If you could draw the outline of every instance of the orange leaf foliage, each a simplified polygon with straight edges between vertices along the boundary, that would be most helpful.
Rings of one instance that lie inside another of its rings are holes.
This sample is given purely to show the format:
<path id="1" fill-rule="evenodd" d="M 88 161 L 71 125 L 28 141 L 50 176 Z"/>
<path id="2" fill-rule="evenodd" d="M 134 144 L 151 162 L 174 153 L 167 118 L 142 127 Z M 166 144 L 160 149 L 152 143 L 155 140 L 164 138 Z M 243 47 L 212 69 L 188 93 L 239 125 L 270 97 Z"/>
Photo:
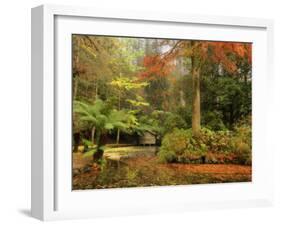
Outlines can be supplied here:
<path id="1" fill-rule="evenodd" d="M 166 76 L 172 72 L 175 67 L 175 61 L 176 57 L 183 56 L 194 56 L 200 58 L 202 62 L 208 59 L 216 63 L 221 63 L 226 70 L 230 72 L 233 72 L 237 70 L 237 66 L 235 60 L 228 56 L 233 55 L 239 58 L 246 58 L 249 63 L 251 63 L 252 57 L 252 48 L 251 44 L 247 43 L 223 42 L 215 41 L 217 42 L 209 41 L 196 41 L 194 46 L 191 46 L 189 41 L 179 41 L 175 47 L 170 51 L 166 54 L 161 54 L 149 56 L 145 56 L 143 60 L 143 66 L 147 69 L 143 72 L 139 74 L 141 78 L 152 79 L 156 76 Z"/>
<path id="2" fill-rule="evenodd" d="M 153 79 L 155 75 L 160 77 L 162 76 L 166 76 L 169 74 L 173 71 L 175 65 L 172 58 L 170 57 L 164 57 L 160 55 L 154 55 L 150 56 L 145 56 L 143 60 L 143 65 L 146 69 L 144 72 L 140 73 L 140 78 Z"/>
<path id="3" fill-rule="evenodd" d="M 246 58 L 250 64 L 252 56 L 251 51 L 251 44 L 245 43 L 224 42 L 206 42 L 204 43 L 205 47 L 207 44 L 208 48 L 206 49 L 211 49 L 211 60 L 217 63 L 222 63 L 222 64 L 227 71 L 232 72 L 236 71 L 237 70 L 237 66 L 235 60 L 233 60 L 228 56 L 231 54 L 237 57 L 242 58 Z M 206 53 L 203 54 L 206 55 Z"/>

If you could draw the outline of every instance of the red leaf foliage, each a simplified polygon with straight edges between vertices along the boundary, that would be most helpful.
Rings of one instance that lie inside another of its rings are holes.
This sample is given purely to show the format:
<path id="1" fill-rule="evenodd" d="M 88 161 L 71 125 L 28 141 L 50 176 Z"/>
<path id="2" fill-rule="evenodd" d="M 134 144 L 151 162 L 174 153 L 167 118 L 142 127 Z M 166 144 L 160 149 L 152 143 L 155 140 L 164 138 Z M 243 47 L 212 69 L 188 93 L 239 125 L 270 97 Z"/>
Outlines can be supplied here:
<path id="1" fill-rule="evenodd" d="M 232 72 L 236 71 L 237 69 L 236 61 L 231 59 L 229 56 L 231 54 L 239 58 L 246 58 L 250 64 L 251 62 L 252 57 L 251 48 L 251 44 L 243 43 L 223 42 L 208 42 L 209 48 L 213 49 L 212 50 L 212 54 L 211 59 L 215 62 L 219 63 L 218 62 L 222 63 L 222 64 L 227 71 Z"/>
<path id="2" fill-rule="evenodd" d="M 216 63 L 221 63 L 226 70 L 230 72 L 235 72 L 237 69 L 236 58 L 245 58 L 250 64 L 252 59 L 252 47 L 250 43 L 221 42 L 217 41 L 216 42 L 210 41 L 196 41 L 194 46 L 190 46 L 190 41 L 179 41 L 172 49 L 172 51 L 170 51 L 165 54 L 161 54 L 149 56 L 145 56 L 143 60 L 143 65 L 146 69 L 140 74 L 140 78 L 152 79 L 156 76 L 167 76 L 174 70 L 175 66 L 175 61 L 176 57 L 183 56 L 193 56 L 197 57 L 201 59 L 201 61 L 210 60 Z M 235 56 L 235 58 L 231 58 L 230 55 Z"/>
<path id="3" fill-rule="evenodd" d="M 172 72 L 175 66 L 174 59 L 176 58 L 167 57 L 160 55 L 152 55 L 150 56 L 145 56 L 143 60 L 143 65 L 146 69 L 146 70 L 140 73 L 140 77 L 152 80 L 156 76 L 160 77 L 165 76 L 166 76 Z"/>

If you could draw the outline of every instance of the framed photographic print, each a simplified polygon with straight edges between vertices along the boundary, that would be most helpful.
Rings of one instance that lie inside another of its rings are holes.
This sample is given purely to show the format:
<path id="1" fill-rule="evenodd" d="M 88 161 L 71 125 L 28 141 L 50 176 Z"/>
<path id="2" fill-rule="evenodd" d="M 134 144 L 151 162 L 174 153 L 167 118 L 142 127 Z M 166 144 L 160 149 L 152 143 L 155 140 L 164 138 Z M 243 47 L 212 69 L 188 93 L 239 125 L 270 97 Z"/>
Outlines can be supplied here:
<path id="1" fill-rule="evenodd" d="M 272 171 L 272 151 L 268 148 L 266 120 L 272 82 L 272 42 L 273 23 L 269 20 L 260 19 L 167 14 L 140 12 L 128 12 L 48 5 L 32 8 L 32 216 L 44 220 L 168 212 L 201 209 L 270 205 L 273 200 L 273 189 L 272 178 L 268 177 Z"/>

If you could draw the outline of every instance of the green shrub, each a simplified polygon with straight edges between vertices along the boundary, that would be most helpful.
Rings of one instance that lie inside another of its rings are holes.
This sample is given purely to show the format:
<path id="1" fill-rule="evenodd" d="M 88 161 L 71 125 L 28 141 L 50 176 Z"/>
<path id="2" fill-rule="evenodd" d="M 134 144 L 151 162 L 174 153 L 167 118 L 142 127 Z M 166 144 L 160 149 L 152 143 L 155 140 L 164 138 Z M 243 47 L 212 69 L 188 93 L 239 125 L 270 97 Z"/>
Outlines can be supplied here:
<path id="1" fill-rule="evenodd" d="M 236 140 L 234 144 L 234 150 L 236 163 L 248 165 L 250 165 L 252 164 L 252 160 L 251 147 L 246 143 L 240 140 Z"/>
<path id="2" fill-rule="evenodd" d="M 174 129 L 172 132 L 165 135 L 161 146 L 160 151 L 158 154 L 160 161 L 165 162 L 195 163 L 204 163 L 207 151 L 214 150 L 212 151 L 226 150 L 230 149 L 230 145 L 227 139 L 230 139 L 226 133 L 218 133 L 206 128 L 202 128 L 198 136 L 194 137 L 191 130 L 178 129 Z M 223 138 L 219 136 L 224 135 Z"/>
<path id="3" fill-rule="evenodd" d="M 166 149 L 165 151 L 165 149 L 161 149 L 159 153 L 158 154 L 160 162 L 167 163 L 169 163 L 176 162 L 177 158 L 177 155 L 172 151 Z"/>
<path id="4" fill-rule="evenodd" d="M 192 151 L 207 151 L 209 148 L 214 138 L 215 132 L 207 128 L 201 128 L 199 135 L 198 135 L 195 137 L 193 136 L 191 141 L 192 145 L 189 150 Z"/>
<path id="5" fill-rule="evenodd" d="M 187 148 L 189 147 L 190 143 L 189 143 L 191 136 L 191 132 L 187 130 L 182 129 L 178 129 L 176 128 L 171 132 L 167 134 L 164 136 L 160 150 L 158 154 L 159 158 L 161 162 L 175 162 L 178 156 L 183 155 Z"/>
<path id="6" fill-rule="evenodd" d="M 230 131 L 226 130 L 222 131 L 213 131 L 207 128 L 202 128 L 200 132 L 196 137 L 192 135 L 192 130 L 177 129 L 177 128 L 168 133 L 164 136 L 160 150 L 158 154 L 160 161 L 168 163 L 172 162 L 183 163 L 230 163 L 245 164 L 249 165 L 252 163 L 251 150 L 251 127 L 246 124 L 241 124 L 235 127 L 234 131 Z"/>
<path id="7" fill-rule="evenodd" d="M 252 134 L 251 121 L 251 117 L 246 117 L 236 124 L 234 128 L 235 134 L 233 140 L 233 150 L 236 155 L 236 157 L 237 163 L 242 164 L 251 165 L 252 163 Z"/>
<path id="8" fill-rule="evenodd" d="M 191 162 L 198 163 L 202 163 L 204 157 L 207 150 L 207 146 L 205 143 L 208 135 L 205 135 L 210 131 L 202 133 L 202 136 L 196 137 L 196 138 L 192 136 L 192 130 L 176 129 L 164 136 L 160 150 L 158 154 L 159 158 L 161 162 L 168 162 L 191 163 Z"/>
<path id="9" fill-rule="evenodd" d="M 212 141 L 210 145 L 210 149 L 211 151 L 226 152 L 231 152 L 233 149 L 233 133 L 229 131 L 225 130 L 227 131 L 218 131 L 216 132 Z"/>
<path id="10" fill-rule="evenodd" d="M 232 149 L 232 133 L 229 131 L 213 131 L 207 128 L 202 128 L 199 135 L 195 137 L 192 138 L 192 145 L 191 150 L 194 151 L 213 151 L 224 152 L 231 151 Z"/>
<path id="11" fill-rule="evenodd" d="M 86 139 L 82 139 L 82 143 L 84 147 L 83 151 L 84 153 L 89 151 L 91 149 L 89 148 L 93 146 L 93 145 L 92 141 Z"/>
<path id="12" fill-rule="evenodd" d="M 252 133 L 251 122 L 251 118 L 249 117 L 247 117 L 237 123 L 234 128 L 235 136 L 235 137 L 240 139 L 242 141 L 247 144 L 251 147 L 252 139 Z"/>

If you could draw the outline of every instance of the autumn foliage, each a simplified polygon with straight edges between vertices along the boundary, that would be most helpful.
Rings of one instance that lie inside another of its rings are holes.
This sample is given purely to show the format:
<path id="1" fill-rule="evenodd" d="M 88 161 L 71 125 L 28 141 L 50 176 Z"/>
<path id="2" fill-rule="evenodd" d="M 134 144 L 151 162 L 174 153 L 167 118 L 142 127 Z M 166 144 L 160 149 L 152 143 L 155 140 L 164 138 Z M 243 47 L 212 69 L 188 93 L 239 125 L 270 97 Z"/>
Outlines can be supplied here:
<path id="1" fill-rule="evenodd" d="M 251 63 L 252 57 L 251 49 L 251 45 L 246 43 L 242 43 L 222 42 L 202 42 L 202 46 L 204 46 L 203 50 L 205 50 L 203 55 L 205 60 L 208 56 L 206 50 L 211 49 L 212 53 L 210 57 L 214 62 L 215 63 L 222 63 L 222 64 L 227 71 L 232 72 L 237 71 L 237 67 L 236 62 L 238 61 L 234 58 L 246 58 L 249 63 Z"/>
<path id="2" fill-rule="evenodd" d="M 149 80 L 153 80 L 155 77 L 153 76 L 158 76 L 160 77 L 169 75 L 173 70 L 175 66 L 175 65 L 172 60 L 173 60 L 171 57 L 167 58 L 166 56 L 166 58 L 161 55 L 153 55 L 151 56 L 145 56 L 143 60 L 143 66 L 144 66 L 146 70 L 140 73 L 140 76 L 141 78 L 145 78 Z"/>
<path id="3" fill-rule="evenodd" d="M 144 71 L 140 73 L 140 77 L 144 78 L 153 79 L 153 76 L 167 76 L 172 72 L 175 67 L 175 59 L 178 57 L 189 57 L 193 56 L 199 58 L 202 64 L 203 63 L 208 60 L 210 60 L 214 63 L 221 63 L 225 70 L 231 72 L 235 72 L 237 69 L 237 58 L 243 59 L 241 58 L 247 59 L 248 63 L 251 63 L 252 58 L 251 45 L 250 43 L 243 43 L 211 41 L 195 41 L 193 46 L 190 41 L 178 41 L 171 49 L 170 51 L 156 55 L 149 56 L 145 56 L 143 60 Z"/>
<path id="4" fill-rule="evenodd" d="M 72 165 L 72 189 L 91 189 L 175 185 L 232 182 L 248 182 L 252 180 L 252 57 L 252 43 L 199 40 L 185 40 L 153 38 L 118 37 L 87 35 L 72 35 L 72 128 L 72 148 L 73 152 Z"/>

